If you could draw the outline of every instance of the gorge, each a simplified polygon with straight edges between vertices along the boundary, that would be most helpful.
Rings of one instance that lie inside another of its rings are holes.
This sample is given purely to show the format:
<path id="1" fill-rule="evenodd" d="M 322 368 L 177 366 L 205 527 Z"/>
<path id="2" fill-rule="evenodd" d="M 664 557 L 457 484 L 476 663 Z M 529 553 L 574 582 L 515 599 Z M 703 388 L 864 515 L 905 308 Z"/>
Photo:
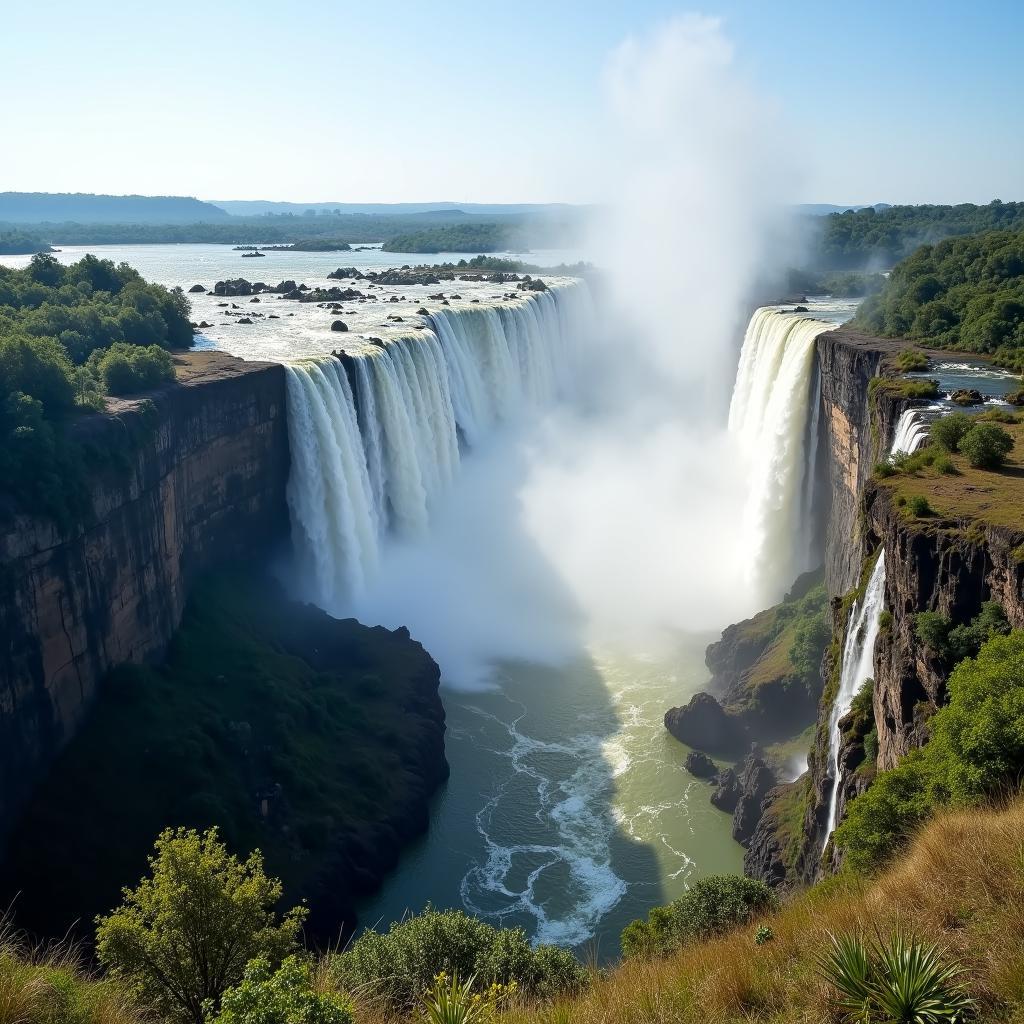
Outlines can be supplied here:
<path id="1" fill-rule="evenodd" d="M 697 433 L 717 459 L 732 458 L 738 476 L 687 448 L 675 449 L 689 478 L 683 493 L 734 494 L 731 509 L 708 500 L 723 532 L 744 538 L 736 551 L 719 555 L 720 586 L 735 597 L 700 614 L 690 602 L 667 623 L 673 641 L 594 641 L 593 625 L 611 625 L 628 601 L 597 608 L 527 520 L 551 498 L 537 482 L 582 439 L 597 452 L 608 438 L 590 433 L 616 353 L 585 283 L 553 279 L 544 290 L 504 293 L 480 279 L 452 284 L 383 285 L 373 303 L 350 298 L 349 333 L 327 332 L 322 306 L 262 294 L 263 320 L 212 327 L 198 342 L 276 361 L 240 361 L 210 350 L 178 356 L 178 382 L 143 400 L 126 400 L 81 428 L 126 434 L 125 463 L 96 475 L 87 526 L 69 537 L 18 518 L 6 536 L 7 585 L 20 581 L 3 606 L 4 623 L 20 641 L 7 664 L 6 825 L 85 718 L 105 672 L 119 664 L 162 656 L 197 579 L 238 559 L 271 562 L 291 593 L 336 615 L 410 630 L 440 662 L 453 776 L 433 806 L 431 831 L 411 847 L 378 897 L 366 898 L 381 876 L 333 903 L 335 914 L 372 923 L 435 904 L 467 907 L 484 919 L 523 925 L 535 939 L 571 945 L 612 937 L 650 906 L 670 901 L 701 875 L 730 865 L 775 880 L 817 873 L 821 849 L 858 785 L 851 736 L 840 726 L 872 665 L 882 580 L 873 578 L 853 614 L 833 625 L 844 641 L 838 698 L 826 697 L 809 775 L 744 802 L 743 850 L 732 841 L 729 817 L 708 801 L 714 785 L 686 774 L 678 746 L 660 727 L 663 711 L 703 686 L 702 650 L 727 609 L 737 618 L 779 599 L 798 576 L 824 563 L 825 591 L 836 601 L 856 585 L 878 539 L 859 514 L 880 450 L 921 443 L 921 422 L 906 401 L 871 389 L 898 346 L 839 326 L 855 304 L 820 301 L 756 310 L 745 332 L 727 425 Z M 736 757 L 751 740 L 771 741 L 772 781 L 794 777 L 822 683 L 785 681 L 785 668 L 746 710 Z M 808 821 L 804 852 L 779 852 L 773 813 L 798 790 Z M 558 526 L 567 540 L 605 517 L 571 475 L 559 486 L 585 518 Z M 683 546 L 672 553 L 671 568 L 695 554 L 702 521 L 678 505 Z M 886 756 L 909 747 L 905 697 L 885 691 L 877 699 L 899 705 Z M 134 574 L 151 564 L 154 589 L 135 596 L 115 569 Z M 619 424 L 639 458 L 644 430 L 656 438 L 663 423 Z M 231 297 L 209 288 L 195 299 L 213 320 Z M 436 786 L 443 776 L 434 746 L 417 769 Z M 300 357 L 279 363 L 282 344 Z M 426 790 L 415 816 L 425 826 Z M 270 253 L 269 262 L 307 255 Z"/>

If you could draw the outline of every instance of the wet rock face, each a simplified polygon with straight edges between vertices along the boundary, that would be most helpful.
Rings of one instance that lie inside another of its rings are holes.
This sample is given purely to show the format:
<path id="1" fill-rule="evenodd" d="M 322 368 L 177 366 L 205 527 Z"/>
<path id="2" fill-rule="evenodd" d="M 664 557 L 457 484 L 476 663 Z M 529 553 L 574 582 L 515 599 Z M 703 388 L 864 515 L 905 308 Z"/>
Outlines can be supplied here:
<path id="1" fill-rule="evenodd" d="M 684 767 L 695 777 L 706 779 L 710 779 L 718 775 L 718 770 L 713 760 L 707 755 L 699 751 L 690 751 L 684 761 Z"/>
<path id="2" fill-rule="evenodd" d="M 740 784 L 735 770 L 731 768 L 721 769 L 716 778 L 716 788 L 710 798 L 712 804 L 719 809 L 730 814 L 735 810 L 740 797 Z"/>
<path id="3" fill-rule="evenodd" d="M 858 520 L 861 493 L 891 432 L 884 423 L 877 440 L 872 436 L 870 382 L 879 372 L 886 351 L 893 343 L 867 337 L 842 328 L 819 336 L 816 343 L 821 379 L 821 443 L 824 449 L 824 471 L 828 506 L 825 528 L 825 557 L 826 583 L 830 597 L 841 596 L 856 583 L 865 552 Z"/>
<path id="4" fill-rule="evenodd" d="M 0 837 L 9 824 L 12 813 L 65 740 L 73 735 L 91 702 L 99 679 L 115 664 L 159 656 L 179 622 L 191 580 L 225 560 L 252 558 L 254 551 L 267 551 L 287 537 L 288 516 L 285 498 L 288 464 L 283 367 L 275 364 L 244 362 L 221 353 L 205 352 L 183 356 L 182 380 L 148 396 L 156 410 L 155 424 L 145 422 L 141 401 L 115 401 L 112 415 L 83 417 L 75 430 L 101 450 L 116 449 L 126 433 L 139 439 L 124 459 L 93 475 L 87 510 L 69 535 L 62 535 L 52 521 L 0 506 L 0 719 Z"/>
<path id="5" fill-rule="evenodd" d="M 775 787 L 777 780 L 774 773 L 759 751 L 754 748 L 739 768 L 737 776 L 738 784 L 738 799 L 733 813 L 732 834 L 734 839 L 742 845 L 748 845 L 761 818 L 765 800 L 771 790 Z"/>

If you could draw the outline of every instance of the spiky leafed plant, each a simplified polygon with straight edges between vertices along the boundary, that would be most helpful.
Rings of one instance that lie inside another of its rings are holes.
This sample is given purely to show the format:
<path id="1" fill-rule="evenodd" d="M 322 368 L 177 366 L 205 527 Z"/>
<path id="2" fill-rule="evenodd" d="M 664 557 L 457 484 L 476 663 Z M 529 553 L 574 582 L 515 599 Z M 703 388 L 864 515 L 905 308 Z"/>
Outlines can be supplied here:
<path id="1" fill-rule="evenodd" d="M 820 958 L 818 967 L 823 977 L 839 990 L 840 994 L 837 1004 L 848 1020 L 868 1023 L 871 1019 L 871 1008 L 875 992 L 873 983 L 874 967 L 869 951 L 860 936 L 849 935 L 839 937 L 831 936 L 831 949 Z"/>
<path id="2" fill-rule="evenodd" d="M 460 982 L 455 974 L 450 977 L 444 971 L 435 977 L 433 987 L 422 996 L 427 1024 L 486 1024 L 493 1019 L 499 1006 L 514 995 L 517 987 L 514 981 L 508 984 L 493 983 L 486 991 L 479 993 L 473 991 L 475 976 L 471 976 L 466 982 Z"/>
<path id="3" fill-rule="evenodd" d="M 899 1024 L 953 1024 L 962 1020 L 973 1010 L 973 1002 L 962 989 L 959 980 L 963 972 L 959 966 L 945 962 L 937 945 L 920 943 L 898 931 L 887 943 L 877 949 L 878 964 L 883 983 L 878 985 L 877 1003 L 885 1018 Z"/>
<path id="4" fill-rule="evenodd" d="M 947 963 L 937 945 L 922 943 L 898 931 L 886 943 L 876 942 L 870 949 L 860 936 L 832 937 L 832 948 L 818 960 L 821 974 L 841 992 L 836 1004 L 848 1021 L 864 1024 L 958 1024 L 972 1013 L 975 1005 L 958 982 L 963 970 L 954 963 Z"/>

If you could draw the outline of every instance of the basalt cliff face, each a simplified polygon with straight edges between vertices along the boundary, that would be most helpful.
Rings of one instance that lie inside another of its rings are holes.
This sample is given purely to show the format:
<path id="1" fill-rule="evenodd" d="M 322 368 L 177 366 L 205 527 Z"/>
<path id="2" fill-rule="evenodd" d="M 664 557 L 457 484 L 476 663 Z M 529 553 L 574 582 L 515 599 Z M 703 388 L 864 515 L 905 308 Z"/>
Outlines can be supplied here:
<path id="1" fill-rule="evenodd" d="M 74 527 L 62 533 L 50 519 L 25 515 L 10 507 L 0 517 L 0 804 L 0 838 L 9 826 L 13 815 L 56 752 L 76 731 L 104 673 L 117 664 L 159 657 L 179 623 L 191 581 L 217 564 L 270 551 L 287 536 L 288 518 L 285 496 L 288 468 L 284 370 L 277 364 L 246 362 L 210 351 L 179 357 L 178 381 L 140 401 L 114 401 L 109 415 L 89 416 L 74 427 L 74 440 L 119 455 L 89 478 L 86 507 Z"/>
<path id="2" fill-rule="evenodd" d="M 825 580 L 830 595 L 835 598 L 852 588 L 858 579 L 866 551 L 866 543 L 861 514 L 861 499 L 873 468 L 892 436 L 904 403 L 888 400 L 872 401 L 870 382 L 879 375 L 886 355 L 903 347 L 900 343 L 870 337 L 846 328 L 824 333 L 817 338 L 817 354 L 821 377 L 821 423 L 824 466 L 819 469 L 827 481 L 825 519 Z"/>

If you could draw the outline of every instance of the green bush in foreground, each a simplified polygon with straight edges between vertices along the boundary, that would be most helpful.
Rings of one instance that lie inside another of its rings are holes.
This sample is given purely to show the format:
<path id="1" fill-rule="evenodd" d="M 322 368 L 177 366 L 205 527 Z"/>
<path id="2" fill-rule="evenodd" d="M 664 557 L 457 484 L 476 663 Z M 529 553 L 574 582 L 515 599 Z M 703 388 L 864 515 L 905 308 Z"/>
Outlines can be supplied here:
<path id="1" fill-rule="evenodd" d="M 756 916 L 777 908 L 777 898 L 771 889 L 762 882 L 737 875 L 717 875 L 699 880 L 681 897 L 666 906 L 653 908 L 646 919 L 634 921 L 623 930 L 621 941 L 624 958 L 635 958 L 667 955 L 690 941 L 704 939 L 750 921 Z"/>
<path id="2" fill-rule="evenodd" d="M 248 963 L 240 984 L 224 993 L 219 1012 L 208 1017 L 210 1024 L 352 1024 L 354 1017 L 351 1001 L 339 993 L 314 991 L 310 964 L 293 955 L 285 959 L 275 973 L 268 958 L 260 957 Z"/>
<path id="3" fill-rule="evenodd" d="M 478 991 L 485 991 L 492 985 L 516 985 L 518 991 L 527 997 L 546 998 L 581 987 L 588 973 L 570 951 L 551 946 L 531 947 L 522 929 L 497 929 L 458 910 L 436 911 L 429 908 L 422 913 L 393 924 L 386 934 L 367 930 L 345 951 L 330 958 L 329 972 L 339 986 L 350 991 L 367 991 L 383 999 L 395 1009 L 413 1008 L 441 972 L 461 979 L 473 978 Z"/>
<path id="4" fill-rule="evenodd" d="M 168 829 L 156 841 L 156 854 L 150 858 L 151 873 L 134 890 L 124 890 L 124 901 L 118 909 L 97 919 L 97 956 L 112 978 L 123 981 L 141 1000 L 171 1017 L 201 1023 L 228 988 L 241 982 L 247 962 L 262 956 L 275 964 L 294 948 L 305 910 L 296 907 L 279 921 L 272 909 L 281 896 L 281 882 L 266 876 L 258 850 L 243 862 L 228 853 L 214 828 L 201 835 L 194 830 Z"/>
<path id="5" fill-rule="evenodd" d="M 950 803 L 970 804 L 1018 783 L 1024 768 L 1024 629 L 1003 636 L 993 635 L 983 644 L 976 658 L 968 658 L 956 666 L 949 679 L 949 702 L 931 718 L 931 742 L 905 756 L 894 769 L 880 774 L 870 788 L 852 801 L 845 821 L 835 830 L 834 843 L 845 852 L 845 864 L 857 873 L 873 873 L 904 847 L 916 830 L 939 808 Z"/>

